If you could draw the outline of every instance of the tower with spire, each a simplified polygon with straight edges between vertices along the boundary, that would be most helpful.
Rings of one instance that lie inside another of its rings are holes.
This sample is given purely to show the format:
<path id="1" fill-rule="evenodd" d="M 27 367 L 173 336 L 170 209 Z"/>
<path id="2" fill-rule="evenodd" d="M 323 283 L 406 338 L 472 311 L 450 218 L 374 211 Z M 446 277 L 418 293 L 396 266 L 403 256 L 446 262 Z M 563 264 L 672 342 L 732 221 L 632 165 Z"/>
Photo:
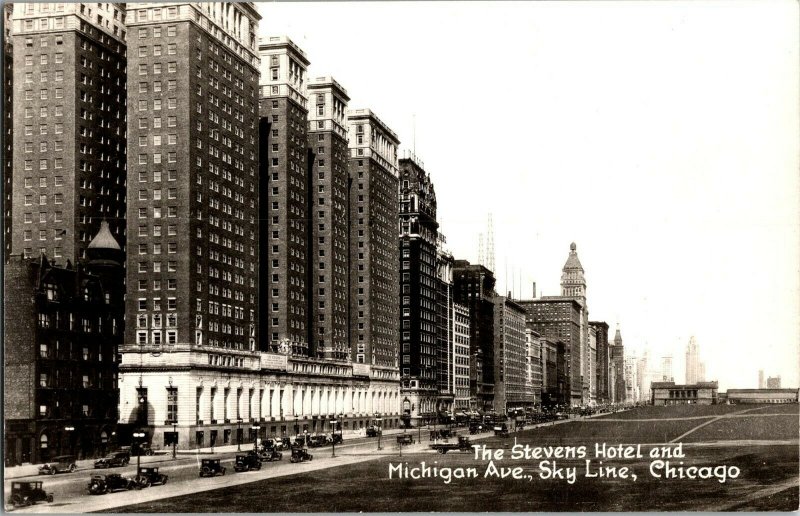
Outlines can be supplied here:
<path id="1" fill-rule="evenodd" d="M 624 353 L 623 340 L 621 336 L 620 326 L 617 322 L 614 340 L 614 344 L 611 348 L 611 366 L 613 369 L 613 381 L 611 382 L 613 389 L 612 401 L 617 402 L 624 402 L 626 395 L 626 385 L 624 373 Z"/>
<path id="2" fill-rule="evenodd" d="M 561 295 L 565 297 L 577 297 L 585 299 L 586 295 L 586 283 L 584 271 L 577 254 L 575 241 L 570 244 L 570 252 L 566 262 L 562 270 L 561 283 Z"/>

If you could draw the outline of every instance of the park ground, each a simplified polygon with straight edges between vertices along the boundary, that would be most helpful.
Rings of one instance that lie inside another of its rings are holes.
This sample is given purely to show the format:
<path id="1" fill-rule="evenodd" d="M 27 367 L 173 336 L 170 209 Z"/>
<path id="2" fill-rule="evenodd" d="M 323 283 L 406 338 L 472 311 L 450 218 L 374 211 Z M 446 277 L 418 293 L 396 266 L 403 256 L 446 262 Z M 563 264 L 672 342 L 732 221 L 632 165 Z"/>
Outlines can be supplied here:
<path id="1" fill-rule="evenodd" d="M 586 511 L 798 511 L 798 475 L 798 404 L 766 406 L 741 405 L 646 407 L 599 417 L 543 426 L 516 433 L 507 438 L 491 437 L 478 441 L 491 450 L 505 449 L 504 459 L 492 461 L 497 468 L 523 467 L 523 479 L 484 477 L 488 461 L 475 459 L 475 452 L 437 454 L 418 445 L 412 450 L 403 451 L 402 458 L 394 443 L 367 460 L 177 496 L 169 496 L 139 504 L 115 506 L 110 512 L 381 512 L 450 511 L 455 512 Z M 614 478 L 586 478 L 584 459 L 557 459 L 558 466 L 577 468 L 575 483 L 541 478 L 541 459 L 513 460 L 508 456 L 514 444 L 537 446 L 586 446 L 592 460 L 596 443 L 641 445 L 644 458 L 604 459 L 604 464 L 630 468 L 637 476 L 637 480 Z M 722 466 L 739 468 L 739 476 L 721 483 L 716 479 L 656 479 L 650 472 L 650 449 L 659 446 L 675 447 L 682 442 L 685 458 L 667 460 L 687 466 Z M 446 484 L 441 478 L 407 479 L 389 478 L 389 465 L 406 464 L 416 468 L 423 462 L 440 467 L 477 469 L 479 478 L 454 479 Z"/>

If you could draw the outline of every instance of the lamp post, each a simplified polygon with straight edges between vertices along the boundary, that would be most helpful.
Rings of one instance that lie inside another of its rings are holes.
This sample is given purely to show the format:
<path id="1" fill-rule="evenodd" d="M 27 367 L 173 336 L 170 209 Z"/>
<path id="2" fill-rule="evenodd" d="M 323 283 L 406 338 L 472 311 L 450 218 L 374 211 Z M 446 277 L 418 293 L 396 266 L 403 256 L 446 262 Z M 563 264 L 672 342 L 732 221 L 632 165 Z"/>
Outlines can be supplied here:
<path id="1" fill-rule="evenodd" d="M 382 430 L 382 416 L 381 418 L 379 414 L 378 416 L 375 420 L 378 425 L 378 451 L 382 450 L 381 442 Z"/>
<path id="2" fill-rule="evenodd" d="M 143 432 L 134 432 L 133 435 L 134 440 L 137 445 L 137 474 L 138 476 L 140 473 L 140 469 L 141 451 L 142 450 L 138 449 L 138 444 L 139 444 L 138 440 L 141 439 L 145 438 L 146 434 Z"/>
<path id="3" fill-rule="evenodd" d="M 173 427 L 173 433 L 172 438 L 173 442 L 172 459 L 176 461 L 176 451 L 178 438 L 177 429 L 177 420 L 172 419 L 174 420 L 172 421 Z"/>
<path id="4" fill-rule="evenodd" d="M 67 432 L 67 437 L 70 455 L 71 454 L 73 453 L 72 434 L 72 432 L 76 429 L 72 426 L 67 426 L 63 429 Z"/>
<path id="5" fill-rule="evenodd" d="M 241 425 L 242 421 L 241 417 L 237 419 L 237 451 L 241 451 L 241 440 L 242 436 Z"/>
<path id="6" fill-rule="evenodd" d="M 331 437 L 332 443 L 332 458 L 336 457 L 335 452 L 335 442 L 336 424 L 338 423 L 337 419 L 332 419 L 330 422 L 332 426 L 332 433 Z"/>
<path id="7" fill-rule="evenodd" d="M 257 452 L 258 437 L 259 433 L 260 427 L 259 423 L 255 422 L 251 427 L 254 431 L 254 438 L 253 442 L 254 446 L 254 452 Z"/>

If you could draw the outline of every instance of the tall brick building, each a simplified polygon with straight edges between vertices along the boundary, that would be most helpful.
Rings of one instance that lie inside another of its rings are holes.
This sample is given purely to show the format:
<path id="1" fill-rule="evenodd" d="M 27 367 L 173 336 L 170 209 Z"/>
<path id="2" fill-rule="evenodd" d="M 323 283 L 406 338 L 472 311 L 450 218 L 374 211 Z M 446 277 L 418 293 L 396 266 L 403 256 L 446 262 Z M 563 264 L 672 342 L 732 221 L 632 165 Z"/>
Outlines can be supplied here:
<path id="1" fill-rule="evenodd" d="M 495 378 L 494 401 L 494 411 L 504 414 L 514 410 L 532 409 L 535 401 L 533 385 L 528 379 L 526 368 L 527 361 L 526 344 L 526 313 L 524 309 L 510 298 L 505 296 L 495 296 L 494 301 L 494 338 L 495 342 L 494 351 L 494 374 Z"/>
<path id="2" fill-rule="evenodd" d="M 126 140 L 126 37 L 124 4 L 15 3 L 14 7 L 12 40 L 15 77 L 13 84 L 13 154 L 11 231 L 12 253 L 34 258 L 42 252 L 53 259 L 75 261 L 85 257 L 89 240 L 99 231 L 102 220 L 107 220 L 112 234 L 124 250 L 126 245 L 125 222 Z"/>
<path id="3" fill-rule="evenodd" d="M 331 77 L 322 77 L 309 80 L 308 93 L 312 108 L 308 116 L 308 146 L 311 151 L 308 200 L 310 213 L 308 247 L 310 280 L 308 284 L 309 308 L 309 342 L 316 351 L 316 356 L 339 360 L 349 360 L 351 356 L 349 337 L 350 293 L 349 285 L 350 271 L 349 252 L 349 183 L 346 109 L 349 97 L 345 89 Z"/>
<path id="4" fill-rule="evenodd" d="M 239 373 L 259 362 L 256 327 L 259 178 L 257 172 L 258 83 L 257 26 L 260 16 L 251 3 L 170 3 L 129 3 L 127 16 L 129 53 L 128 122 L 128 237 L 126 331 L 120 390 L 122 422 L 145 426 L 156 436 L 162 430 L 165 444 L 174 440 L 173 423 L 179 427 L 180 443 L 202 441 L 205 431 L 228 433 L 231 427 L 210 426 L 212 418 L 201 413 L 220 401 L 208 379 Z M 232 389 L 240 399 L 244 388 L 225 388 L 226 402 Z"/>
<path id="5" fill-rule="evenodd" d="M 13 190 L 13 72 L 14 64 L 13 60 L 12 19 L 14 7 L 14 3 L 6 3 L 3 7 L 4 24 L 3 43 L 3 116 L 2 153 L 3 191 L 3 237 L 4 241 L 3 260 L 7 263 L 11 253 L 12 231 L 11 233 Z"/>
<path id="6" fill-rule="evenodd" d="M 602 404 L 611 402 L 610 396 L 609 379 L 609 369 L 611 366 L 610 351 L 608 337 L 608 324 L 602 321 L 590 321 L 590 326 L 594 329 L 596 336 L 596 349 L 597 353 L 596 374 L 596 392 L 597 402 Z"/>
<path id="7" fill-rule="evenodd" d="M 351 263 L 350 292 L 351 302 L 350 335 L 353 362 L 398 369 L 398 355 L 400 316 L 398 308 L 399 286 L 397 230 L 398 212 L 398 171 L 397 148 L 399 141 L 395 133 L 369 109 L 348 110 L 349 170 L 351 181 L 350 210 L 350 249 Z"/>
<path id="8" fill-rule="evenodd" d="M 96 456 L 111 449 L 118 417 L 117 352 L 123 337 L 123 307 L 124 289 L 122 270 L 125 256 L 108 228 L 104 221 L 99 232 L 87 246 L 87 259 L 76 264 L 58 265 L 41 254 L 37 260 L 12 256 L 5 269 L 4 379 L 5 455 L 6 464 L 45 461 L 59 454 L 72 454 L 80 458 Z"/>
<path id="9" fill-rule="evenodd" d="M 495 322 L 494 315 L 495 279 L 492 271 L 481 265 L 474 265 L 465 260 L 456 260 L 453 269 L 453 293 L 455 301 L 468 307 L 470 318 L 470 408 L 487 411 L 493 409 L 495 380 L 494 359 L 494 344 Z"/>
<path id="10" fill-rule="evenodd" d="M 268 204 L 262 210 L 262 223 L 266 223 L 269 241 L 262 244 L 260 282 L 270 282 L 267 291 L 270 297 L 261 300 L 262 329 L 266 333 L 262 338 L 270 351 L 286 350 L 295 356 L 312 356 L 316 354 L 308 333 L 311 329 L 308 291 L 317 271 L 311 271 L 309 251 L 311 233 L 309 214 L 310 194 L 307 117 L 308 117 L 306 72 L 309 62 L 303 51 L 288 38 L 277 35 L 262 41 L 258 48 L 261 64 L 259 114 L 269 124 L 266 163 L 266 178 L 262 173 L 262 180 L 267 181 L 266 196 L 261 199 Z"/>
<path id="11" fill-rule="evenodd" d="M 438 235 L 438 224 L 436 220 L 436 197 L 433 185 L 421 162 L 414 157 L 406 157 L 400 160 L 399 216 L 400 282 L 401 291 L 398 300 L 401 310 L 401 337 L 400 341 L 401 395 L 410 401 L 412 406 L 410 416 L 421 424 L 423 419 L 429 420 L 436 414 L 438 393 L 437 384 L 438 359 L 437 342 L 437 279 L 436 270 Z"/>

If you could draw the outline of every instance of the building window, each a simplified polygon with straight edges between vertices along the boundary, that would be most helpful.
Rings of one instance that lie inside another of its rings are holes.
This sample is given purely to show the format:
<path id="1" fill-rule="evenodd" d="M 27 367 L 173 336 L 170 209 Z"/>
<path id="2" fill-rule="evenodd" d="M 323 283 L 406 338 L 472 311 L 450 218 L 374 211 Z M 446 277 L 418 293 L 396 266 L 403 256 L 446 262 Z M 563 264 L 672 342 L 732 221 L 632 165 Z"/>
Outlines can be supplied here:
<path id="1" fill-rule="evenodd" d="M 173 422 L 177 422 L 178 418 L 178 389 L 174 387 L 169 387 L 171 388 L 167 388 L 167 420 Z"/>

